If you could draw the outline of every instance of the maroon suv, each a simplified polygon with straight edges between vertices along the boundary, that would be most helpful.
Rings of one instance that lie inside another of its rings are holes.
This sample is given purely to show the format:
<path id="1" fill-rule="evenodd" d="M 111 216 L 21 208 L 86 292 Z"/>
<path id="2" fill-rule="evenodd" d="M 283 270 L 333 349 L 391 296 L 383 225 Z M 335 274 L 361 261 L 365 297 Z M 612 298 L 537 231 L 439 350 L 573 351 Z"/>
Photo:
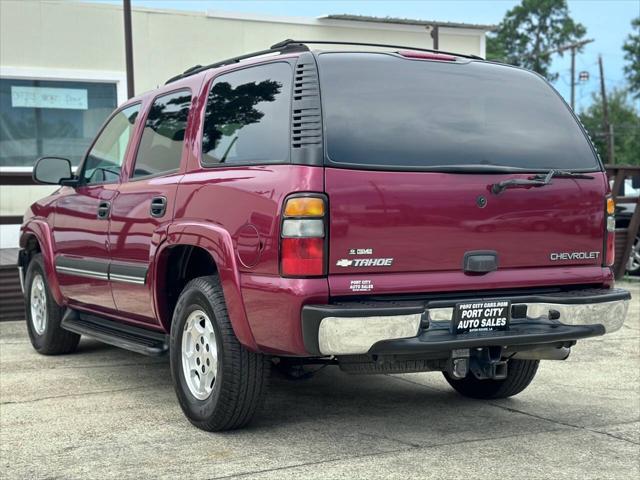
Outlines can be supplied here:
<path id="1" fill-rule="evenodd" d="M 66 158 L 40 158 L 33 171 L 37 182 L 61 185 L 55 193 L 31 205 L 22 227 L 20 265 L 23 270 L 30 341 L 43 354 L 72 353 L 82 335 L 148 355 L 169 353 L 175 389 L 182 409 L 193 424 L 208 431 L 242 427 L 251 419 L 263 396 L 272 365 L 333 364 L 352 374 L 442 371 L 453 388 L 465 396 L 488 399 L 512 396 L 528 387 L 542 359 L 564 360 L 577 340 L 616 331 L 624 322 L 630 294 L 613 286 L 614 208 L 603 167 L 583 128 L 557 92 L 536 73 L 463 55 L 392 46 L 382 51 L 311 51 L 304 42 L 289 40 L 257 53 L 186 71 L 160 88 L 127 101 L 108 118 L 75 174 Z"/>

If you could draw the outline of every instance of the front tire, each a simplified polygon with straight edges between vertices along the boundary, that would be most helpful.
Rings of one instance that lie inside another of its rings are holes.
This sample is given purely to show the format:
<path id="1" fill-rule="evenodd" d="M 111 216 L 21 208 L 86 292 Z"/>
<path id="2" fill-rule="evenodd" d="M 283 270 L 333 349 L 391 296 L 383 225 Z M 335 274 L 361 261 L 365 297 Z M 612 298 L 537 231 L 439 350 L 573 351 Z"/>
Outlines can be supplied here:
<path id="1" fill-rule="evenodd" d="M 220 431 L 240 428 L 249 423 L 262 402 L 266 389 L 271 366 L 264 355 L 251 352 L 241 345 L 234 333 L 227 311 L 223 293 L 217 276 L 196 278 L 188 283 L 179 297 L 174 313 L 170 337 L 170 357 L 172 377 L 180 406 L 190 422 L 199 428 L 208 431 Z"/>
<path id="2" fill-rule="evenodd" d="M 535 376 L 539 365 L 539 360 L 526 360 L 510 359 L 508 363 L 507 377 L 502 380 L 494 380 L 490 379 L 480 380 L 475 377 L 470 371 L 465 378 L 459 379 L 452 378 L 447 372 L 443 372 L 446 380 L 457 392 L 464 396 L 476 399 L 495 399 L 511 397 L 520 393 L 527 388 Z"/>
<path id="3" fill-rule="evenodd" d="M 66 354 L 75 351 L 80 339 L 80 335 L 64 330 L 60 326 L 64 309 L 56 303 L 51 294 L 44 268 L 43 256 L 38 253 L 31 258 L 25 277 L 25 298 L 27 318 L 27 328 L 31 343 L 35 350 L 44 355 L 51 355 Z"/>

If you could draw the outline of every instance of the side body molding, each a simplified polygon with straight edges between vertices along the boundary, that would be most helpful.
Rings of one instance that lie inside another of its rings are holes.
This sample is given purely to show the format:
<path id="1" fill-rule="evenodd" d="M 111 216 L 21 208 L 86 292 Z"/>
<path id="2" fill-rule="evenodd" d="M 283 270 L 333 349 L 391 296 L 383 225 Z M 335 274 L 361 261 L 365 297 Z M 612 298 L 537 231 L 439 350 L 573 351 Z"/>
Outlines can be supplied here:
<path id="1" fill-rule="evenodd" d="M 180 221 L 172 224 L 168 227 L 166 240 L 158 246 L 158 250 L 152 253 L 152 273 L 153 285 L 163 285 L 157 277 L 163 269 L 158 264 L 172 246 L 181 245 L 189 245 L 201 248 L 209 252 L 217 267 L 219 276 L 225 297 L 228 313 L 235 333 L 240 342 L 246 347 L 257 352 L 258 347 L 253 336 L 250 326 L 248 322 L 240 287 L 240 278 L 234 253 L 233 242 L 229 233 L 221 227 L 211 223 L 192 221 Z M 163 294 L 160 288 L 154 288 L 154 304 L 157 312 L 163 311 L 158 296 Z"/>
<path id="2" fill-rule="evenodd" d="M 45 268 L 45 272 L 51 293 L 55 301 L 60 305 L 64 305 L 64 298 L 61 291 L 55 271 L 54 260 L 55 256 L 52 241 L 52 237 L 51 228 L 45 220 L 38 218 L 32 218 L 22 227 L 20 237 L 20 248 L 26 248 L 30 237 L 35 237 L 40 246 Z"/>

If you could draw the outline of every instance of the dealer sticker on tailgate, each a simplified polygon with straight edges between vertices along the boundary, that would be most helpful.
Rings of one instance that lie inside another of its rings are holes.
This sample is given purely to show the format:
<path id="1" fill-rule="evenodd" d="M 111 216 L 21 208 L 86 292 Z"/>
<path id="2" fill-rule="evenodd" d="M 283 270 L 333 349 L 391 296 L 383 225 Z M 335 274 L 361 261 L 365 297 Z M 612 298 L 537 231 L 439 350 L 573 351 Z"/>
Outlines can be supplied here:
<path id="1" fill-rule="evenodd" d="M 490 331 L 507 330 L 509 325 L 510 315 L 510 301 L 502 300 L 482 300 L 484 301 L 460 303 L 456 304 L 452 321 L 452 332 L 458 334 L 471 332 Z"/>

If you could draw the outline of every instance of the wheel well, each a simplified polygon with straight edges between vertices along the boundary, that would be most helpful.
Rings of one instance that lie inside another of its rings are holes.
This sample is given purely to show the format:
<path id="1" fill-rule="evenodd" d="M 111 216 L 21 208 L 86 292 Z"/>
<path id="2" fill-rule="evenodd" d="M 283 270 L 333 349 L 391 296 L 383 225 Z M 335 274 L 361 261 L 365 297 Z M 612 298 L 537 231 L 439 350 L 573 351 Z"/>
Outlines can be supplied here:
<path id="1" fill-rule="evenodd" d="M 189 245 L 177 245 L 170 248 L 163 253 L 158 285 L 159 291 L 158 297 L 160 306 L 160 321 L 169 332 L 174 310 L 179 296 L 188 282 L 195 278 L 217 274 L 217 267 L 212 257 L 205 249 Z"/>
<path id="2" fill-rule="evenodd" d="M 26 235 L 24 242 L 24 247 L 21 251 L 19 261 L 20 265 L 25 269 L 25 271 L 34 255 L 41 252 L 41 247 L 35 235 Z"/>

